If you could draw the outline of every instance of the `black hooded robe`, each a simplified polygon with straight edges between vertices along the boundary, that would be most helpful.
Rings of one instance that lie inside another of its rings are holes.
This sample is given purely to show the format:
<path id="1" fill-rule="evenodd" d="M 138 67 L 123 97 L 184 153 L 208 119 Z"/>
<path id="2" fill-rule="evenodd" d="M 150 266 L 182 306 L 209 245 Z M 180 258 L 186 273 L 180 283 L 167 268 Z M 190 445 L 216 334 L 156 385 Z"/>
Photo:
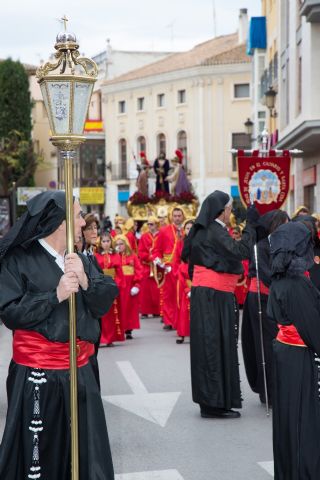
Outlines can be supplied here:
<path id="1" fill-rule="evenodd" d="M 274 339 L 273 351 L 274 355 L 273 404 L 273 441 L 275 480 L 320 480 L 320 451 L 319 447 L 320 429 L 320 394 L 319 390 L 320 370 L 320 294 L 314 285 L 303 275 L 292 278 L 283 278 L 279 280 L 274 280 L 271 287 L 268 306 L 268 315 L 278 323 L 284 325 L 293 324 L 308 348 L 285 344 Z"/>
<path id="2" fill-rule="evenodd" d="M 69 342 L 69 317 L 68 301 L 58 302 L 56 288 L 63 273 L 52 255 L 36 240 L 46 237 L 56 230 L 65 217 L 65 192 L 44 192 L 27 203 L 28 210 L 0 242 L 0 316 L 4 324 L 13 331 L 24 330 L 39 334 L 51 342 Z M 37 369 L 11 360 L 7 382 L 8 408 L 5 428 L 0 449 L 0 480 L 23 480 L 28 478 L 52 480 L 71 480 L 70 445 L 70 378 L 69 369 Z M 114 480 L 113 466 L 103 406 L 97 382 L 90 361 L 78 369 L 78 403 L 80 480 Z M 98 318 L 107 312 L 118 292 L 117 286 L 112 279 L 101 274 L 93 267 L 85 256 L 80 254 L 88 280 L 87 291 L 81 290 L 76 294 L 77 326 L 77 338 L 93 344 L 97 341 L 99 330 Z"/>
<path id="3" fill-rule="evenodd" d="M 0 275 L 0 316 L 4 324 L 11 330 L 30 330 L 39 333 L 52 342 L 67 342 L 69 338 L 68 323 L 68 301 L 58 303 L 55 290 L 63 273 L 51 255 L 36 241 L 25 252 L 22 247 L 18 247 L 2 261 Z M 21 480 L 27 478 L 31 466 L 33 447 L 33 433 L 29 429 L 34 403 L 34 386 L 28 379 L 34 369 L 11 361 L 7 382 L 8 404 L 7 420 L 0 449 L 0 480 Z M 40 410 L 43 423 L 43 431 L 39 435 L 39 448 L 42 479 L 51 480 L 70 480 L 70 456 L 65 454 L 70 448 L 69 370 L 44 370 L 47 382 L 40 386 Z M 78 369 L 78 385 L 80 472 L 80 480 L 113 480 L 114 476 L 110 449 L 102 402 L 92 367 L 90 363 Z M 76 294 L 77 311 L 77 338 L 94 343 L 99 334 L 98 317 L 106 312 L 117 293 L 117 288 L 113 281 L 93 270 L 87 258 L 82 257 L 89 284 L 87 291 L 81 291 Z"/>
<path id="4" fill-rule="evenodd" d="M 264 404 L 265 398 L 264 379 L 262 365 L 262 357 L 260 333 L 258 294 L 249 290 L 244 305 L 241 334 L 243 358 L 247 377 L 250 386 L 253 392 L 259 394 L 260 399 Z M 277 324 L 268 317 L 266 311 L 267 309 L 268 295 L 261 292 L 261 306 L 263 337 L 268 398 L 270 403 L 272 403 L 272 360 L 273 354 L 272 347 L 272 343 L 277 334 L 278 330 Z M 258 242 L 257 247 L 259 271 L 259 277 L 265 286 L 269 288 L 271 284 L 270 253 L 270 249 L 268 239 L 266 238 Z M 256 278 L 255 258 L 251 258 L 249 268 L 249 278 Z"/>
<path id="5" fill-rule="evenodd" d="M 211 288 L 199 286 L 191 288 L 190 331 L 191 375 L 193 401 L 203 407 L 224 409 L 241 408 L 241 399 L 239 369 L 238 365 L 235 298 L 234 293 L 221 291 Z M 228 201 L 229 196 L 222 192 L 214 192 L 204 201 L 199 215 L 186 240 L 182 256 L 184 260 L 189 259 L 189 269 L 191 276 L 195 266 L 203 266 L 216 272 L 223 273 L 241 274 L 243 270 L 241 260 L 249 257 L 255 235 L 255 231 L 249 224 L 243 232 L 242 240 L 238 242 L 232 239 L 226 228 L 214 220 L 221 212 Z"/>

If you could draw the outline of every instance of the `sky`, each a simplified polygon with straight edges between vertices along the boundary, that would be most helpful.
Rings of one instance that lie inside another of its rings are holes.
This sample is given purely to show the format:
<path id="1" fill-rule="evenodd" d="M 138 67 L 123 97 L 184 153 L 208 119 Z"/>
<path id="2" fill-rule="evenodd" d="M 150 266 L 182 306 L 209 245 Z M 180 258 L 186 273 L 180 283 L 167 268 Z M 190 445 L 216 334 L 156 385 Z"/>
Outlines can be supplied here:
<path id="1" fill-rule="evenodd" d="M 77 39 L 80 44 L 80 53 L 91 57 L 105 50 L 107 39 L 110 39 L 112 48 L 118 50 L 169 51 L 189 50 L 197 44 L 219 35 L 236 32 L 238 25 L 239 8 L 247 8 L 249 17 L 261 15 L 261 0 L 88 0 L 56 0 L 52 2 L 45 0 L 13 0 L 0 2 L 1 39 L 0 44 L 0 59 L 10 58 L 38 66 L 43 61 L 47 61 L 54 50 L 55 39 L 58 32 L 63 30 L 61 19 L 65 14 L 69 20 L 67 30 L 76 34 Z"/>

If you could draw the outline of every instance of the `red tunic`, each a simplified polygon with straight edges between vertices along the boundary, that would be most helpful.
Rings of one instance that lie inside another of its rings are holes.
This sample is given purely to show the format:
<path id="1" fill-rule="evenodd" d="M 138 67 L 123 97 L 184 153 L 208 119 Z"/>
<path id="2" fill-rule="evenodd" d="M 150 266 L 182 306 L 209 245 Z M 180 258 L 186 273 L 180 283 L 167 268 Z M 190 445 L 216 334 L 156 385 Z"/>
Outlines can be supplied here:
<path id="1" fill-rule="evenodd" d="M 121 321 L 119 307 L 119 298 L 117 297 L 114 301 L 108 313 L 103 316 L 101 320 L 101 333 L 100 344 L 109 344 L 115 341 L 123 341 L 125 340 L 123 323 L 122 325 Z M 98 264 L 105 274 L 111 276 L 115 281 L 121 290 L 122 278 L 123 280 L 122 270 L 120 264 L 120 256 L 117 254 L 107 254 L 95 253 Z"/>
<path id="2" fill-rule="evenodd" d="M 140 292 L 133 297 L 130 292 L 132 287 L 136 287 L 141 288 L 140 284 L 143 276 L 142 267 L 137 256 L 134 253 L 130 255 L 120 254 L 120 259 L 123 277 L 123 281 L 120 287 L 120 293 L 119 297 L 120 301 L 120 319 L 125 331 L 129 330 L 138 329 L 140 328 L 139 313 L 139 298 Z"/>
<path id="3" fill-rule="evenodd" d="M 177 334 L 182 337 L 190 336 L 190 300 L 188 296 L 191 290 L 191 282 L 188 271 L 188 263 L 181 263 L 178 268 L 177 296 L 178 306 L 177 321 L 176 326 L 177 330 Z"/>
<path id="4" fill-rule="evenodd" d="M 142 234 L 139 242 L 138 253 L 139 259 L 142 265 L 143 273 L 143 278 L 141 282 L 140 303 L 140 312 L 145 315 L 149 314 L 156 315 L 160 315 L 160 291 L 155 280 L 154 276 L 151 275 L 152 258 L 152 254 L 158 232 L 154 235 L 149 232 Z"/>
<path id="5" fill-rule="evenodd" d="M 134 233 L 132 231 L 128 231 L 126 234 L 126 236 L 128 240 L 132 251 L 136 254 L 138 253 L 138 243 Z"/>
<path id="6" fill-rule="evenodd" d="M 172 224 L 161 228 L 155 243 L 154 253 L 152 255 L 152 259 L 160 258 L 165 265 L 171 267 L 171 271 L 165 275 L 165 281 L 163 287 L 163 320 L 165 325 L 170 325 L 174 327 L 176 322 L 177 302 L 177 253 L 181 248 L 183 233 L 180 236 L 178 229 Z"/>

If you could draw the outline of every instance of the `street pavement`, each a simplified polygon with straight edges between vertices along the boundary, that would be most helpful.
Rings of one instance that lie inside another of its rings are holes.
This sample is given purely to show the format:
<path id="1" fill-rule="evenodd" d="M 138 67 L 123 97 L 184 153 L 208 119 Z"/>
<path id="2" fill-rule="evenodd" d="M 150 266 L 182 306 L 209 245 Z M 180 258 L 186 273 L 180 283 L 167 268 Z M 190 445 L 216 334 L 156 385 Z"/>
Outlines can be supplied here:
<path id="1" fill-rule="evenodd" d="M 189 343 L 177 345 L 175 332 L 163 330 L 159 318 L 141 319 L 141 331 L 134 331 L 134 339 L 110 348 L 99 348 L 99 360 L 103 399 L 117 480 L 272 480 L 272 416 L 268 417 L 257 396 L 251 392 L 246 380 L 241 355 L 241 345 L 239 345 L 241 376 L 241 385 L 244 401 L 240 419 L 225 420 L 217 419 L 201 419 L 197 405 L 193 404 L 191 397 L 189 352 Z M 0 329 L 0 438 L 3 430 L 6 410 L 5 380 L 11 353 L 11 333 L 1 324 Z"/>

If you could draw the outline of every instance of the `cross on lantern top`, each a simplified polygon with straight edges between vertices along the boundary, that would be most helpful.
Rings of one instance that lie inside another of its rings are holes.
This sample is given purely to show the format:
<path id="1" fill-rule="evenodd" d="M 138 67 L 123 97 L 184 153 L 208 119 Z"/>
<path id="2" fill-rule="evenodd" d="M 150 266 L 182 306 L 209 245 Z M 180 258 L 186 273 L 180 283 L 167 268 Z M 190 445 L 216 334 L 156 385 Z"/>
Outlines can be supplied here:
<path id="1" fill-rule="evenodd" d="M 66 25 L 66 23 L 68 20 L 65 14 L 64 17 L 61 18 L 61 19 L 64 24 L 64 30 L 66 31 L 67 30 Z"/>

